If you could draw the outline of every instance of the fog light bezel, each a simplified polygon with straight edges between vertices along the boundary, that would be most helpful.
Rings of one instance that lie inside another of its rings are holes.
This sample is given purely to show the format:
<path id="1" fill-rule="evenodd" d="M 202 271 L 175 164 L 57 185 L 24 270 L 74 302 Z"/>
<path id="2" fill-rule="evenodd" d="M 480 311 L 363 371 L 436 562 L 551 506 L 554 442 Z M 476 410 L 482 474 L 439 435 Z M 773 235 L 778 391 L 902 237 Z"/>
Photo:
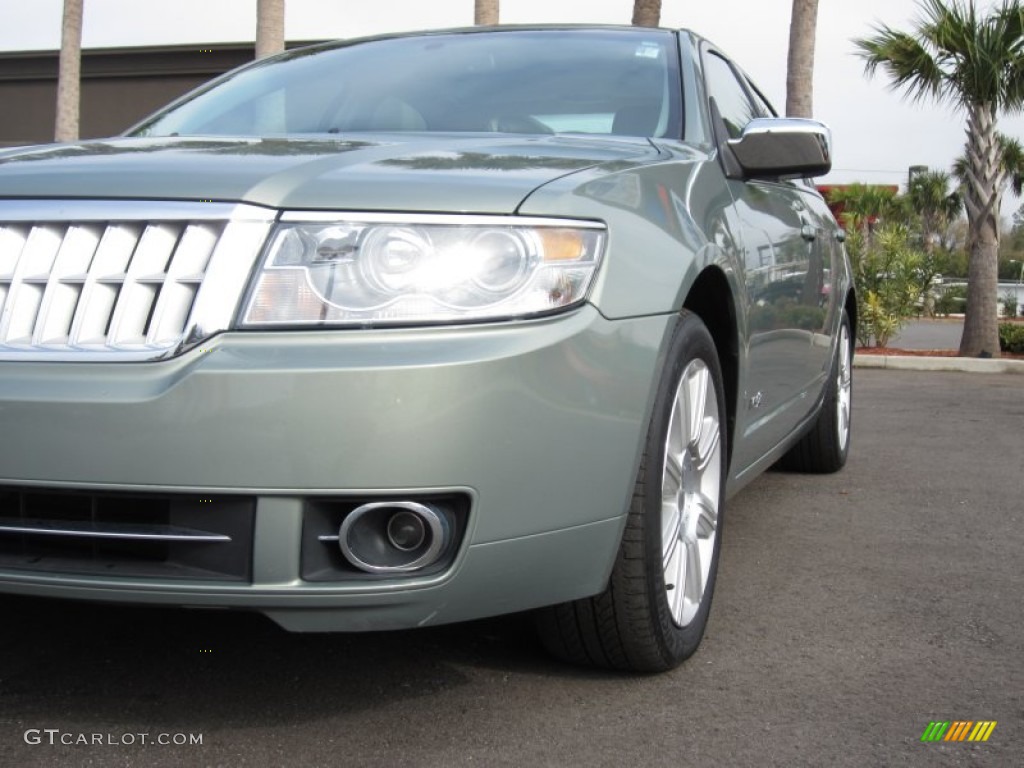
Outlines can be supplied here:
<path id="1" fill-rule="evenodd" d="M 439 559 L 450 540 L 449 526 L 442 512 L 431 505 L 415 501 L 381 501 L 363 504 L 346 515 L 339 528 L 338 543 L 344 557 L 353 565 L 361 570 L 374 574 L 403 573 L 418 571 L 430 566 Z M 358 523 L 364 522 L 371 528 L 370 514 L 386 518 L 384 524 L 385 538 L 389 538 L 386 531 L 394 515 L 388 516 L 389 510 L 398 510 L 414 514 L 424 523 L 430 539 L 425 544 L 407 551 L 395 546 L 395 550 L 406 554 L 419 551 L 418 555 L 410 561 L 394 564 L 369 562 L 365 554 L 358 551 L 356 544 L 363 544 L 356 537 Z"/>
<path id="2" fill-rule="evenodd" d="M 413 490 L 406 492 L 370 494 L 317 494 L 304 497 L 299 572 L 299 578 L 308 583 L 346 585 L 370 585 L 376 583 L 433 582 L 454 567 L 464 550 L 471 523 L 471 511 L 475 504 L 475 495 L 471 490 L 459 488 L 421 492 Z M 357 567 L 344 556 L 339 545 L 340 526 L 346 517 L 364 504 L 377 502 L 391 507 L 402 501 L 413 501 L 431 506 L 440 512 L 450 527 L 450 539 L 436 561 L 416 570 L 372 572 Z"/>

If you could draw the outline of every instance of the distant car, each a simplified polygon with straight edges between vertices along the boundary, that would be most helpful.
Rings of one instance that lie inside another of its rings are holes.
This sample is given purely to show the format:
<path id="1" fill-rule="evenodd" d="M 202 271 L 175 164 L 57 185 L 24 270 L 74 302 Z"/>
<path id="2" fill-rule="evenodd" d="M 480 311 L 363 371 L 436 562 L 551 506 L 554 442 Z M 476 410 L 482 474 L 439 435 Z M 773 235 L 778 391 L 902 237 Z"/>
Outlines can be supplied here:
<path id="1" fill-rule="evenodd" d="M 854 296 L 839 229 L 809 178 L 830 170 L 830 133 L 817 122 L 779 118 L 746 75 L 710 43 L 689 32 L 632 28 L 541 28 L 459 30 L 363 39 L 297 50 L 241 68 L 184 97 L 119 138 L 5 151 L 0 160 L 0 591 L 25 595 L 260 611 L 291 631 L 351 631 L 419 627 L 533 609 L 546 645 L 563 659 L 633 670 L 668 670 L 694 652 L 704 632 L 716 577 L 725 500 L 775 462 L 803 471 L 830 472 L 843 467 L 849 447 Z"/>

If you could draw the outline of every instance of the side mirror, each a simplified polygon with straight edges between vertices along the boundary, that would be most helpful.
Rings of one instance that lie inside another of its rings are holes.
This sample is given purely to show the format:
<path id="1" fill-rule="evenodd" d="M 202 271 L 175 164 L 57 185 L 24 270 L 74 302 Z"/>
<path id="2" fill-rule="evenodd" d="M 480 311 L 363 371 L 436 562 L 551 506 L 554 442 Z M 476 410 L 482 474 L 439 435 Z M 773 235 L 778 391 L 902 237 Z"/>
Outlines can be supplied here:
<path id="1" fill-rule="evenodd" d="M 823 124 L 813 120 L 794 118 L 756 118 L 748 124 L 739 138 L 727 140 L 726 147 L 736 161 L 740 177 L 746 179 L 779 179 L 813 177 L 827 174 L 831 169 L 831 131 Z"/>

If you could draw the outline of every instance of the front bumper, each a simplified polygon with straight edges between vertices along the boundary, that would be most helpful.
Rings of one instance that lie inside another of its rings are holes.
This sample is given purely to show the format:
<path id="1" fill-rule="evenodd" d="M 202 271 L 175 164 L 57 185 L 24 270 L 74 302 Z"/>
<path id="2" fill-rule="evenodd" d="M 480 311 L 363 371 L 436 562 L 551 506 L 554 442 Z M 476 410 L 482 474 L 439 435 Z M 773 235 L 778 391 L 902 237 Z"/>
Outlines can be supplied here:
<path id="1" fill-rule="evenodd" d="M 262 611 L 292 630 L 388 629 L 462 620 L 531 608 L 594 594 L 604 587 L 617 549 L 671 315 L 610 321 L 588 306 L 570 314 L 537 321 L 461 327 L 327 332 L 225 333 L 177 359 L 151 363 L 1 363 L 0 373 L 0 490 L 7 487 L 157 494 L 244 495 L 255 498 L 250 577 L 239 583 L 49 572 L 43 568 L 0 568 L 0 591 L 71 598 L 244 608 Z M 302 530 L 310 502 L 320 499 L 372 499 L 449 493 L 467 497 L 470 505 L 459 549 L 444 572 L 369 580 L 303 581 Z"/>

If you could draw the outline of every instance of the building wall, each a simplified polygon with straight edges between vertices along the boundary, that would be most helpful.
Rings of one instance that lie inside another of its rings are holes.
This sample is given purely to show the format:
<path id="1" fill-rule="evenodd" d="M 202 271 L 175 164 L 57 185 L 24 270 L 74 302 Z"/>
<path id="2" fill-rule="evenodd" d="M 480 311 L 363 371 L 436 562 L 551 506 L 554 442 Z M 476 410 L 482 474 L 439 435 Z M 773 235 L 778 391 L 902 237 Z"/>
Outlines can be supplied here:
<path id="1" fill-rule="evenodd" d="M 117 135 L 168 102 L 215 77 L 254 59 L 254 47 L 248 44 L 230 44 L 207 49 L 173 46 L 156 48 L 106 49 L 82 51 L 82 71 L 80 136 L 84 139 Z M 58 51 L 0 53 L 0 147 L 51 142 L 53 138 L 58 64 Z"/>

